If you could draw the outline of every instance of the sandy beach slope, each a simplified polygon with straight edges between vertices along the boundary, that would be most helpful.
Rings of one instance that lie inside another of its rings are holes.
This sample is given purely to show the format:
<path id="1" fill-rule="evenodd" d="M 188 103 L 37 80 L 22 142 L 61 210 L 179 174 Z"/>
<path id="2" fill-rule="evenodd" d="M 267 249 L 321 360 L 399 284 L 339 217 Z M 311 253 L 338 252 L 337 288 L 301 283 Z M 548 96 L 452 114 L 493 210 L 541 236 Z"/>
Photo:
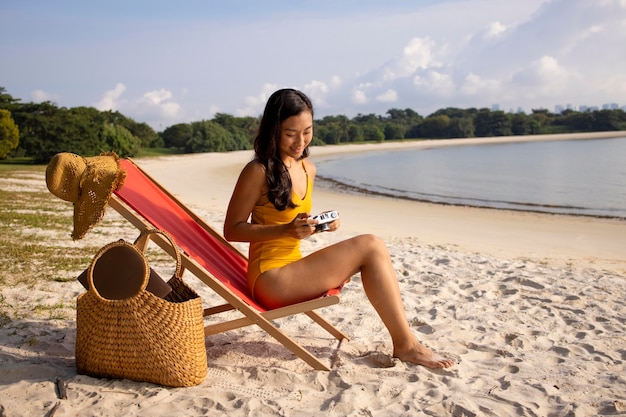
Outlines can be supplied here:
<path id="1" fill-rule="evenodd" d="M 336 233 L 321 234 L 302 242 L 305 253 L 359 233 L 372 232 L 386 239 L 412 328 L 426 345 L 455 359 L 459 363 L 451 370 L 430 370 L 392 360 L 388 336 L 364 296 L 358 275 L 343 291 L 341 304 L 322 310 L 322 314 L 352 337 L 339 345 L 302 316 L 278 321 L 283 328 L 324 360 L 335 364 L 330 372 L 314 371 L 261 331 L 253 327 L 207 337 L 208 378 L 198 387 L 176 389 L 125 380 L 98 379 L 76 374 L 74 363 L 75 320 L 41 319 L 29 310 L 32 304 L 63 305 L 69 317 L 75 317 L 75 297 L 83 291 L 78 282 L 47 282 L 39 288 L 2 288 L 1 299 L 24 317 L 0 328 L 0 416 L 50 415 L 61 416 L 319 416 L 566 416 L 626 415 L 626 320 L 626 221 L 443 206 L 348 194 L 318 186 L 314 196 L 315 211 L 338 209 L 342 217 L 342 229 Z M 250 151 L 142 159 L 138 163 L 221 232 L 226 206 L 239 171 L 252 156 Z M 85 238 L 91 243 L 103 244 L 122 238 L 133 241 L 137 232 L 110 209 L 103 222 Z M 312 148 L 313 160 L 349 152 L 367 152 L 397 147 L 450 146 L 456 141 L 420 142 Z M 221 301 L 191 275 L 185 277 L 199 292 L 206 307 Z M 67 381 L 67 399 L 59 399 L 54 387 L 57 376 Z M 31 187 L 47 193 L 43 176 L 33 176 Z M 60 249 L 73 244 L 65 233 L 55 237 Z M 165 276 L 172 273 L 169 262 L 160 262 L 155 266 Z M 48 230 L 32 230 L 32 238 L 50 235 Z M 540 137 L 529 140 L 564 139 Z"/>

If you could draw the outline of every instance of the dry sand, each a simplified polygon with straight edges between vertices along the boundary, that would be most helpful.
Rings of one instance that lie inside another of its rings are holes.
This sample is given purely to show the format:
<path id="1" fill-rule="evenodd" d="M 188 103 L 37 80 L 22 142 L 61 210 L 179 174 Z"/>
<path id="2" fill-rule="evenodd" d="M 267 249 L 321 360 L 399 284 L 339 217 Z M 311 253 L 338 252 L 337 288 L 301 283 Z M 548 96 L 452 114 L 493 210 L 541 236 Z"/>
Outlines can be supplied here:
<path id="1" fill-rule="evenodd" d="M 431 370 L 392 360 L 388 335 L 364 296 L 358 275 L 343 291 L 341 304 L 322 310 L 322 314 L 352 338 L 339 345 L 303 316 L 278 321 L 281 327 L 325 361 L 336 358 L 331 372 L 315 371 L 257 328 L 251 327 L 206 338 L 209 372 L 203 384 L 190 388 L 166 388 L 147 383 L 93 378 L 77 374 L 74 365 L 75 320 L 28 318 L 29 304 L 65 304 L 69 312 L 82 288 L 77 282 L 49 283 L 34 290 L 2 289 L 2 299 L 20 306 L 28 317 L 0 328 L 0 416 L 48 415 L 55 405 L 54 416 L 183 416 L 191 415 L 268 416 L 421 416 L 567 416 L 626 415 L 626 383 L 624 368 L 626 357 L 626 221 L 434 205 L 348 194 L 318 187 L 314 197 L 315 211 L 338 209 L 342 217 L 342 229 L 336 233 L 321 234 L 302 242 L 305 253 L 365 231 L 378 234 L 387 241 L 411 326 L 426 345 L 459 361 L 451 370 Z M 240 169 L 253 155 L 249 152 L 141 159 L 138 163 L 221 232 L 226 205 Z M 367 152 L 391 148 L 459 145 L 458 141 L 427 141 L 416 143 L 336 146 L 311 149 L 313 160 L 349 152 Z M 105 221 L 85 238 L 103 245 L 120 237 L 132 241 L 137 233 L 113 211 L 108 209 Z M 218 298 L 191 276 L 186 276 L 208 305 L 218 304 Z M 58 376 L 68 382 L 66 399 L 58 399 L 54 382 Z M 67 236 L 59 236 L 59 246 L 73 245 Z M 521 140 L 553 140 L 565 137 L 534 137 Z M 48 232 L 33 230 L 33 239 Z M 463 140 L 463 145 L 486 140 Z M 159 265 L 165 276 L 170 266 Z M 41 177 L 41 192 L 48 192 Z"/>

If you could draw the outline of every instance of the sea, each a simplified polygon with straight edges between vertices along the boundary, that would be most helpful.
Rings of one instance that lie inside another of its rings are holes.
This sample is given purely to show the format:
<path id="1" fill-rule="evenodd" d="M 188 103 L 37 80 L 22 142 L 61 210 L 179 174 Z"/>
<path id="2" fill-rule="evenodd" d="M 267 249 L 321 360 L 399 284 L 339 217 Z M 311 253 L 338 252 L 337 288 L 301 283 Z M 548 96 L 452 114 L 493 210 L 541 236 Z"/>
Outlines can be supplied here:
<path id="1" fill-rule="evenodd" d="M 353 155 L 338 158 L 316 160 L 317 175 L 323 183 L 354 192 L 433 203 L 573 215 L 626 219 L 626 137 L 623 138 L 487 144 L 373 152 Z"/>

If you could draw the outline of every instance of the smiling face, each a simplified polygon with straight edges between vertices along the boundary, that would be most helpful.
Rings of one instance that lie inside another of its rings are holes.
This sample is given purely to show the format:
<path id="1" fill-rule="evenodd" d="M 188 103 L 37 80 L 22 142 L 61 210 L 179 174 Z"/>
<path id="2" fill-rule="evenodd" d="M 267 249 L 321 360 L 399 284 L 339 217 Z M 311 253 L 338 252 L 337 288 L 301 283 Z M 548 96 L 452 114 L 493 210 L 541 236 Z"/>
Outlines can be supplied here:
<path id="1" fill-rule="evenodd" d="M 311 142 L 313 135 L 313 119 L 312 114 L 308 111 L 303 111 L 297 115 L 289 117 L 282 122 L 280 128 L 280 137 L 279 150 L 281 158 L 288 166 L 291 159 L 298 160 L 303 156 L 304 151 Z"/>

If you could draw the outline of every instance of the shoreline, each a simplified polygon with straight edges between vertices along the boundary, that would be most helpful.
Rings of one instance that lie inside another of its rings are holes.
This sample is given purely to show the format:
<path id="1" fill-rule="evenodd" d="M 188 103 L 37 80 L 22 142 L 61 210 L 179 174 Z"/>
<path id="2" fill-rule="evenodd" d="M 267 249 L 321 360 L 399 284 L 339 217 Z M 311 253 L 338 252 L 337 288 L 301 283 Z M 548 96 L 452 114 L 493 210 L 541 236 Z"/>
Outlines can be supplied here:
<path id="1" fill-rule="evenodd" d="M 353 144 L 339 145 L 347 148 L 334 152 L 323 147 L 312 147 L 316 152 L 310 159 L 320 162 L 331 160 L 338 155 L 396 151 L 405 150 L 422 150 L 438 148 L 488 145 L 541 142 L 626 138 L 626 131 L 619 131 L 615 132 L 596 132 L 569 134 L 538 135 L 513 136 L 478 138 L 438 139 L 414 140 L 375 144 Z M 525 208 L 497 207 L 486 205 L 456 203 L 447 201 L 433 201 L 371 190 L 357 185 L 348 184 L 323 175 L 318 171 L 316 178 L 318 182 L 317 187 L 329 190 L 339 189 L 349 193 L 398 200 L 447 206 L 468 207 L 519 212 L 594 218 L 626 221 L 626 216 L 590 214 L 562 211 L 563 212 L 537 209 Z M 381 148 L 374 147 L 381 144 Z"/>
<path id="2" fill-rule="evenodd" d="M 485 145 L 536 142 L 604 139 L 626 137 L 626 131 L 606 131 L 602 132 L 568 133 L 564 134 L 534 135 L 501 136 L 497 137 L 466 138 L 409 140 L 403 141 L 396 141 L 376 143 L 342 144 L 317 147 L 312 147 L 311 157 L 319 157 L 344 153 L 370 152 L 382 150 L 419 149 L 428 149 L 440 147 Z M 337 147 L 339 149 L 328 149 Z M 375 148 L 378 146 L 382 148 Z"/>
<path id="3" fill-rule="evenodd" d="M 626 221 L 626 217 L 593 214 L 571 213 L 559 213 L 540 210 L 491 207 L 484 205 L 471 205 L 458 203 L 444 202 L 435 202 L 427 200 L 422 200 L 404 196 L 398 196 L 370 190 L 356 186 L 349 185 L 333 179 L 321 176 L 318 174 L 316 178 L 318 189 L 323 189 L 328 190 L 339 189 L 348 193 L 352 193 L 356 195 L 362 195 L 385 199 L 408 201 L 417 203 L 441 205 L 441 206 L 470 207 L 481 209 L 497 210 L 501 210 L 525 213 L 556 215 L 614 220 Z"/>
<path id="4" fill-rule="evenodd" d="M 624 273 L 626 269 L 626 221 L 606 218 L 448 205 L 350 193 L 334 188 L 319 187 L 315 188 L 313 212 L 337 209 L 341 214 L 341 231 L 349 235 L 372 233 L 387 239 L 412 239 L 426 244 L 441 245 L 472 253 L 478 252 L 500 257 L 533 260 L 557 266 L 571 265 L 607 269 Z M 252 159 L 254 151 L 237 151 L 226 153 L 208 153 L 147 158 L 137 161 L 151 175 L 190 206 L 224 215 L 237 178 L 244 165 Z M 310 148 L 312 161 L 346 154 L 404 149 L 533 141 L 575 140 L 622 137 L 626 132 L 599 132 L 585 134 L 434 140 L 369 144 L 336 145 Z"/>

